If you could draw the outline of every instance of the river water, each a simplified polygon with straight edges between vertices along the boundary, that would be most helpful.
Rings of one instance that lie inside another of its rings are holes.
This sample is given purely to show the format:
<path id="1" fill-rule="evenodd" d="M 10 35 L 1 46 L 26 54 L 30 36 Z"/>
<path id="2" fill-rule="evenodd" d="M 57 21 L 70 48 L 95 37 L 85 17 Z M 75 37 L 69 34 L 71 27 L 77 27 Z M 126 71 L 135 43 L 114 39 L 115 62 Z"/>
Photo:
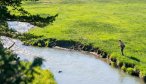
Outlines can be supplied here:
<path id="1" fill-rule="evenodd" d="M 42 48 L 38 47 L 28 46 L 23 45 L 21 41 L 13 39 L 6 37 L 1 36 L 2 41 L 4 45 L 4 47 L 8 47 L 15 42 L 16 44 L 11 49 L 14 53 L 18 54 L 18 56 L 22 59 L 20 60 L 31 61 L 36 57 L 41 57 L 45 60 L 42 66 L 43 69 L 47 69 L 51 70 L 54 75 L 56 80 L 58 84 L 144 84 L 144 82 L 140 79 L 136 77 L 132 76 L 129 75 L 117 69 L 113 68 L 103 61 L 99 59 L 95 58 L 95 56 L 84 52 L 80 52 L 72 50 L 66 50 L 54 48 Z M 60 73 L 58 72 L 61 71 Z"/>
<path id="2" fill-rule="evenodd" d="M 23 33 L 28 31 L 29 29 L 34 28 L 34 25 L 30 25 L 32 24 L 26 22 L 12 21 L 7 21 L 8 25 L 9 28 L 15 30 L 20 33 Z"/>

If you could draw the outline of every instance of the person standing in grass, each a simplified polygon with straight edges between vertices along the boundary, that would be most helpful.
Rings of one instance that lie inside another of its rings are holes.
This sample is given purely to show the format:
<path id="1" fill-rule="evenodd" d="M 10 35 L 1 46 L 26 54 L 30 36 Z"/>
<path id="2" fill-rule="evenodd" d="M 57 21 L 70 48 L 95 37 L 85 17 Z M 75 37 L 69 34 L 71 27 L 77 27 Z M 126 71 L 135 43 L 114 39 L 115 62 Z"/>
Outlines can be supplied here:
<path id="1" fill-rule="evenodd" d="M 120 39 L 119 41 L 119 47 L 120 45 L 122 55 L 124 56 L 124 50 L 125 46 L 124 41 L 123 43 Z"/>

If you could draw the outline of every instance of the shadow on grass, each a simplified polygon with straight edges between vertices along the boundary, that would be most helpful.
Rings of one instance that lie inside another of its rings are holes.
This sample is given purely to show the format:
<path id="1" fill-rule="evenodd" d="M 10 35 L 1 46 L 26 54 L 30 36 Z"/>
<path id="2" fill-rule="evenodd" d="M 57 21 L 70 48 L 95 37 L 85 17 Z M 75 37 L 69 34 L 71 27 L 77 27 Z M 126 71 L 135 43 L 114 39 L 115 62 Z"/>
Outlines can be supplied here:
<path id="1" fill-rule="evenodd" d="M 57 14 L 53 16 L 48 15 L 48 16 L 44 18 L 44 17 L 39 16 L 41 15 L 32 15 L 26 11 L 22 9 L 17 11 L 22 12 L 24 12 L 24 14 L 20 15 L 11 15 L 10 10 L 9 12 L 7 7 L 2 5 L 1 7 L 0 5 L 0 23 L 3 21 L 17 21 L 28 22 L 34 25 L 41 27 L 43 27 L 50 24 L 54 21 L 55 21 L 55 18 L 59 15 Z"/>
<path id="2" fill-rule="evenodd" d="M 41 15 L 33 15 L 25 16 L 21 16 L 11 15 L 8 19 L 7 17 L 7 21 L 17 21 L 28 22 L 32 24 L 40 27 L 44 27 L 54 22 L 52 21 L 55 21 L 55 18 L 59 15 L 57 14 L 53 16 L 48 16 L 44 18 L 44 17 L 39 16 Z"/>
<path id="3" fill-rule="evenodd" d="M 125 56 L 128 58 L 132 60 L 134 60 L 138 62 L 140 62 L 140 59 L 139 59 L 135 57 L 129 56 Z"/>

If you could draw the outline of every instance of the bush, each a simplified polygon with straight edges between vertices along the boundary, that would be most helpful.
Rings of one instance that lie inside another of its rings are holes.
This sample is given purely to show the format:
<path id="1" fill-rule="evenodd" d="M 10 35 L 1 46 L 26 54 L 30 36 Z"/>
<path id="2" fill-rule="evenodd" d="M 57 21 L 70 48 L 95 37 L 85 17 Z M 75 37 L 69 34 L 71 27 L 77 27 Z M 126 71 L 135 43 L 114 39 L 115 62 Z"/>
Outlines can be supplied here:
<path id="1" fill-rule="evenodd" d="M 126 67 L 124 66 L 122 66 L 121 69 L 125 72 L 126 71 Z"/>
<path id="2" fill-rule="evenodd" d="M 36 80 L 38 84 L 44 84 L 44 80 L 41 79 L 45 79 L 45 82 L 48 84 L 56 84 L 55 80 L 54 82 L 54 78 L 52 74 L 51 72 L 50 74 L 50 72 L 46 70 L 42 70 L 40 67 L 42 63 L 43 59 L 38 57 L 34 59 L 35 60 L 31 63 L 25 62 L 20 61 L 20 58 L 16 55 L 10 52 L 12 51 L 9 50 L 4 48 L 2 44 L 0 42 L 0 83 L 3 84 L 27 84 L 29 83 L 36 84 Z"/>
<path id="3" fill-rule="evenodd" d="M 133 71 L 133 68 L 127 68 L 126 73 L 127 71 L 127 73 L 132 75 Z"/>

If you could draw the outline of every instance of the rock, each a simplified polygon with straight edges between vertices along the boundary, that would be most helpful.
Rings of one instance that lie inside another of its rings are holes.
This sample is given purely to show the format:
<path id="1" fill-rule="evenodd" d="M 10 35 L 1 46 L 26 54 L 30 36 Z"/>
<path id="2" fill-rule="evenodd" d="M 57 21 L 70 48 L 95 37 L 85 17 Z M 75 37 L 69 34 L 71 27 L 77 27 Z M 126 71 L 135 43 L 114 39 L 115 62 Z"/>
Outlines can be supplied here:
<path id="1" fill-rule="evenodd" d="M 58 73 L 62 73 L 62 71 L 58 71 Z"/>

